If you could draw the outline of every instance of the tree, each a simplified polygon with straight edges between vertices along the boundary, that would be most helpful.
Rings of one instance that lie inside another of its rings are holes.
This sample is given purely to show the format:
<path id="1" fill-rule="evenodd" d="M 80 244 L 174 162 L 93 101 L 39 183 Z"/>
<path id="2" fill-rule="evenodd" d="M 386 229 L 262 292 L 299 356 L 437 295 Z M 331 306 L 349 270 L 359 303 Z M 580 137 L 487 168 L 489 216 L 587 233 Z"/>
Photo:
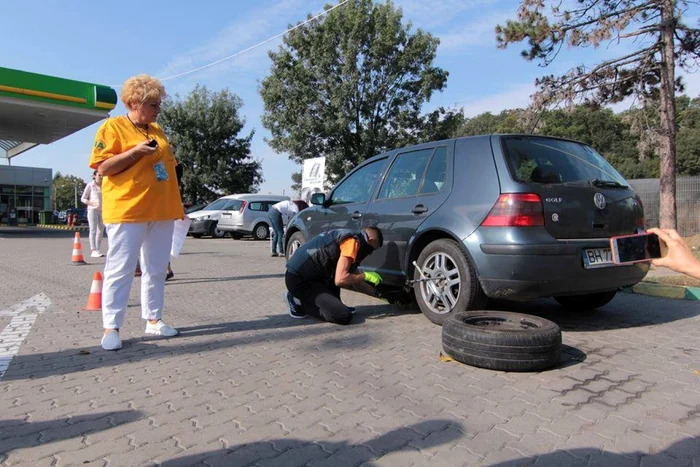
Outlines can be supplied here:
<path id="1" fill-rule="evenodd" d="M 263 80 L 260 92 L 264 103 L 263 125 L 271 131 L 269 143 L 274 150 L 288 153 L 291 160 L 301 163 L 304 159 L 325 156 L 327 177 L 334 182 L 348 170 L 367 158 L 392 148 L 418 141 L 425 121 L 420 113 L 422 105 L 429 100 L 433 92 L 445 88 L 448 72 L 432 65 L 439 40 L 421 30 L 413 31 L 411 24 L 402 24 L 402 11 L 389 2 L 376 5 L 370 0 L 351 0 L 324 17 L 286 34 L 278 51 L 268 53 L 272 63 L 270 75 Z"/>
<path id="2" fill-rule="evenodd" d="M 454 134 L 454 136 L 471 136 L 498 133 L 525 133 L 530 131 L 524 127 L 523 116 L 524 111 L 520 109 L 513 110 L 503 110 L 500 114 L 495 115 L 490 112 L 486 112 L 465 120 L 458 130 Z"/>
<path id="3" fill-rule="evenodd" d="M 240 98 L 227 89 L 217 92 L 209 91 L 206 87 L 197 85 L 184 101 L 178 98 L 165 100 L 158 120 L 176 148 L 177 159 L 183 166 L 182 189 L 183 201 L 195 202 L 210 201 L 222 195 L 237 193 L 257 192 L 259 186 L 263 180 L 260 161 L 252 159 L 250 152 L 250 145 L 254 131 L 246 136 L 238 137 L 246 121 L 238 115 L 243 104 Z"/>
<path id="4" fill-rule="evenodd" d="M 678 173 L 681 175 L 692 176 L 696 176 L 700 175 L 700 97 L 692 99 L 686 96 L 677 99 L 677 121 L 678 125 L 677 138 L 677 154 Z"/>
<path id="5" fill-rule="evenodd" d="M 53 178 L 52 184 L 55 210 L 62 211 L 72 208 L 79 207 L 87 207 L 81 203 L 80 199 L 87 183 L 79 177 L 72 175 L 63 175 L 59 172 L 56 172 Z"/>
<path id="6" fill-rule="evenodd" d="M 676 227 L 675 183 L 676 153 L 675 90 L 683 90 L 681 81 L 675 78 L 676 63 L 687 71 L 697 64 L 700 57 L 700 30 L 688 27 L 680 21 L 688 2 L 684 0 L 577 0 L 571 9 L 563 10 L 559 1 L 553 1 L 550 17 L 543 13 L 545 0 L 523 0 L 518 12 L 518 19 L 496 27 L 497 40 L 501 48 L 527 39 L 529 48 L 521 53 L 527 60 L 540 60 L 542 65 L 547 66 L 555 59 L 564 45 L 571 47 L 597 47 L 604 43 L 624 42 L 633 49 L 591 67 L 579 66 L 560 77 L 549 75 L 535 81 L 539 88 L 534 100 L 536 107 L 555 102 L 582 100 L 597 105 L 620 101 L 629 96 L 636 96 L 642 101 L 659 98 L 660 186 L 660 227 Z"/>

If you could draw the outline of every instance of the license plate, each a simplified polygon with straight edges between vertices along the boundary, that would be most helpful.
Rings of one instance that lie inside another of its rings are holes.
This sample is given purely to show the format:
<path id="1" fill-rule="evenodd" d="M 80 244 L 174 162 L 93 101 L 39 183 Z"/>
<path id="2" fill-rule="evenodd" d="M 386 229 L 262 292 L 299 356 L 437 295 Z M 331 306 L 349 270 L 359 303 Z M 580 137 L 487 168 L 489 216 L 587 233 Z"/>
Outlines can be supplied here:
<path id="1" fill-rule="evenodd" d="M 584 267 L 587 269 L 613 266 L 614 264 L 612 259 L 611 250 L 608 248 L 595 248 L 591 249 L 584 249 L 582 252 Z"/>
<path id="2" fill-rule="evenodd" d="M 231 213 L 222 213 L 222 215 L 221 213 L 222 217 L 227 218 L 231 218 Z"/>

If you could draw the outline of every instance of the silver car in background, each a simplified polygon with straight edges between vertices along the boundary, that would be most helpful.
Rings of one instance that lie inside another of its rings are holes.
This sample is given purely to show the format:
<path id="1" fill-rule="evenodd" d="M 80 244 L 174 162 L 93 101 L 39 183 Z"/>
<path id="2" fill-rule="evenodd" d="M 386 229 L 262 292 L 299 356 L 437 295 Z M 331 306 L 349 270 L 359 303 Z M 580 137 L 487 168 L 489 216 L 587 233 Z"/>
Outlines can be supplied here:
<path id="1" fill-rule="evenodd" d="M 252 235 L 254 239 L 261 240 L 266 240 L 269 236 L 269 228 L 268 211 L 272 205 L 282 201 L 291 199 L 287 196 L 255 194 L 238 194 L 225 197 L 230 200 L 225 210 L 221 212 L 218 223 L 218 227 L 221 231 L 230 233 L 232 239 L 239 239 L 243 237 Z"/>

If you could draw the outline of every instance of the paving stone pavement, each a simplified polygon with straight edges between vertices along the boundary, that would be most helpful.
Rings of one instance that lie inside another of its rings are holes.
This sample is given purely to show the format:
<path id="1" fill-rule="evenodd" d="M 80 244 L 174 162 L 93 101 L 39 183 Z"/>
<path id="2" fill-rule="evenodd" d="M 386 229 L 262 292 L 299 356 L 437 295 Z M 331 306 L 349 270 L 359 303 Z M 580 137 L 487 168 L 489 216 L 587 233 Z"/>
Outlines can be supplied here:
<path id="1" fill-rule="evenodd" d="M 622 293 L 599 312 L 568 314 L 551 299 L 526 304 L 496 303 L 492 307 L 540 315 L 560 324 L 565 346 L 559 367 L 539 373 L 502 373 L 439 361 L 441 329 L 407 307 L 389 306 L 366 296 L 343 292 L 344 301 L 358 309 L 353 324 L 345 327 L 315 321 L 290 319 L 282 302 L 284 259 L 269 258 L 267 243 L 234 239 L 187 239 L 183 254 L 172 262 L 176 277 L 167 283 L 165 320 L 180 329 L 183 335 L 169 340 L 143 336 L 137 282 L 133 288 L 120 352 L 106 352 L 100 349 L 100 313 L 83 311 L 94 271 L 101 270 L 105 259 L 86 258 L 88 266 L 71 265 L 72 232 L 27 229 L 0 229 L 0 331 L 16 317 L 37 316 L 0 381 L 0 465 L 179 466 L 518 466 L 700 466 L 700 310 L 697 303 Z M 51 301 L 45 309 L 12 307 L 32 298 Z M 17 334 L 0 344 L 0 357 L 17 343 Z"/>

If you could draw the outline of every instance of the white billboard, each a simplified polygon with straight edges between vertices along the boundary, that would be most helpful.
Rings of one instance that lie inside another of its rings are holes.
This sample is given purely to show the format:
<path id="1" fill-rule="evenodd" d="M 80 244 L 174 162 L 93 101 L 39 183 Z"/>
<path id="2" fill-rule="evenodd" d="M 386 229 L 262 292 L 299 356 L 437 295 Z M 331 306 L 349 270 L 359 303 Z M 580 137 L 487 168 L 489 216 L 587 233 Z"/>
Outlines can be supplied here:
<path id="1" fill-rule="evenodd" d="M 325 172 L 325 157 L 317 157 L 319 158 L 306 159 L 303 164 L 302 175 L 302 179 L 300 199 L 310 204 L 310 200 L 311 194 L 324 192 Z"/>

